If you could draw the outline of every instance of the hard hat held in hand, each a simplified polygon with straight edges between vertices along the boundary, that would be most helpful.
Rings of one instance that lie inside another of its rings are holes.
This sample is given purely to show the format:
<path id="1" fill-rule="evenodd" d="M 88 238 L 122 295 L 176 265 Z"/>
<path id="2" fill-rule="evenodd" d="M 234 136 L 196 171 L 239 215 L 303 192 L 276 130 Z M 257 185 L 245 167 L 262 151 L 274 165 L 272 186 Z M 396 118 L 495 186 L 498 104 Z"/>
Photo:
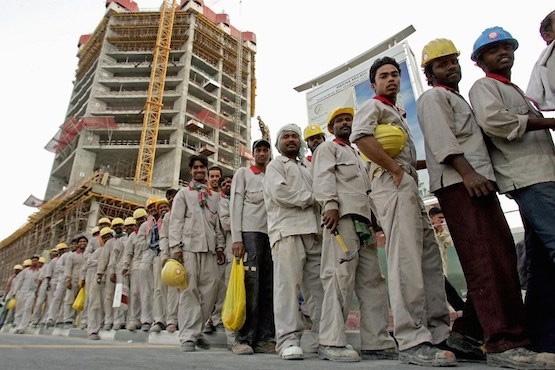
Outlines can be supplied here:
<path id="1" fill-rule="evenodd" d="M 169 259 L 165 264 L 161 272 L 161 278 L 164 283 L 168 286 L 173 287 L 179 289 L 186 289 L 188 285 L 187 280 L 187 274 L 184 267 L 181 263 L 174 259 Z"/>
<path id="2" fill-rule="evenodd" d="M 388 155 L 393 158 L 400 154 L 404 148 L 406 144 L 407 139 L 406 134 L 403 129 L 396 125 L 389 123 L 382 123 L 377 126 L 374 131 L 374 136 Z"/>
<path id="3" fill-rule="evenodd" d="M 6 309 L 9 310 L 11 310 L 15 309 L 16 305 L 16 301 L 15 298 L 11 298 L 6 305 Z"/>

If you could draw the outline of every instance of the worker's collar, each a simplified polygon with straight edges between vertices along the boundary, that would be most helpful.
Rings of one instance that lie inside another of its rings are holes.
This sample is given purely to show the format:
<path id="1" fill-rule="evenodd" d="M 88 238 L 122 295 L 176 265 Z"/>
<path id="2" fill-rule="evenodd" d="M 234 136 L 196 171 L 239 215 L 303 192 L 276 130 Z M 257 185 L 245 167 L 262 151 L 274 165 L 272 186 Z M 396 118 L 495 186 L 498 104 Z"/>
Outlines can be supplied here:
<path id="1" fill-rule="evenodd" d="M 342 146 L 351 146 L 340 139 L 336 137 L 336 138 L 333 139 L 333 141 Z"/>
<path id="2" fill-rule="evenodd" d="M 254 174 L 259 174 L 263 172 L 257 167 L 253 165 L 252 166 L 251 164 L 250 169 Z"/>
<path id="3" fill-rule="evenodd" d="M 440 87 L 446 89 L 450 91 L 458 94 L 459 92 L 456 90 L 448 86 L 440 84 L 434 84 L 433 87 Z"/>
<path id="4" fill-rule="evenodd" d="M 486 73 L 486 77 L 494 79 L 505 84 L 507 84 L 511 85 L 512 83 L 510 80 L 505 77 L 498 74 L 492 73 Z"/>
<path id="5" fill-rule="evenodd" d="M 379 95 L 377 95 L 373 97 L 373 98 L 393 108 L 399 112 L 402 116 L 404 118 L 406 118 L 406 112 L 402 109 L 398 107 L 390 101 L 387 97 Z"/>

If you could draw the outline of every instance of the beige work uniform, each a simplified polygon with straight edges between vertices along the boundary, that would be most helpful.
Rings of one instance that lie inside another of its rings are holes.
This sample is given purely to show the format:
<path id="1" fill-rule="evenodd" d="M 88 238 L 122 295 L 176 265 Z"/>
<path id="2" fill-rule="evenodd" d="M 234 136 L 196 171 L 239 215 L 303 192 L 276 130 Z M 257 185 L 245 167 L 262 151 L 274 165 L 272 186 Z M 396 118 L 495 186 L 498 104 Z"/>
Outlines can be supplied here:
<path id="1" fill-rule="evenodd" d="M 49 304 L 49 308 L 47 321 L 54 323 L 62 322 L 63 314 L 63 306 L 62 304 L 64 300 L 66 292 L 66 288 L 64 274 L 65 262 L 68 256 L 69 256 L 69 252 L 64 253 L 56 259 L 53 276 L 51 282 L 51 286 L 53 287 L 54 291 L 52 298 Z"/>
<path id="2" fill-rule="evenodd" d="M 79 289 L 79 283 L 82 267 L 85 260 L 84 252 L 77 251 L 70 253 L 66 259 L 64 270 L 64 281 L 70 281 L 72 286 L 70 290 L 66 288 L 66 295 L 64 301 L 64 312 L 63 323 L 73 323 L 75 318 L 76 313 L 72 306 L 75 298 L 77 296 Z"/>
<path id="3" fill-rule="evenodd" d="M 106 270 L 106 277 L 108 282 L 112 274 L 116 274 L 116 283 L 110 283 L 114 285 L 112 296 L 112 306 L 113 304 L 113 299 L 115 291 L 115 284 L 125 282 L 121 275 L 121 271 L 118 266 L 123 257 L 124 247 L 124 242 L 127 238 L 127 235 L 125 233 L 119 237 L 114 237 L 112 240 L 112 244 L 110 256 Z M 118 308 L 112 308 L 113 312 L 113 325 L 117 327 L 126 323 L 125 315 L 125 310 Z"/>
<path id="4" fill-rule="evenodd" d="M 396 185 L 391 174 L 373 162 L 370 167 L 371 189 L 370 198 L 375 208 L 373 209 L 386 237 L 386 247 L 389 293 L 394 322 L 394 335 L 401 351 L 425 342 L 437 344 L 448 338 L 450 330 L 450 320 L 444 285 L 444 277 L 439 249 L 423 203 L 419 195 L 416 169 L 416 152 L 407 122 L 400 110 L 376 99 L 370 99 L 355 113 L 350 141 L 354 142 L 365 136 L 373 136 L 376 126 L 380 123 L 392 123 L 402 128 L 406 134 L 407 141 L 402 151 L 395 159 L 405 172 L 400 184 Z"/>
<path id="5" fill-rule="evenodd" d="M 166 316 L 165 321 L 167 325 L 178 325 L 178 313 L 179 291 L 177 288 L 166 286 Z M 165 214 L 162 221 L 162 226 L 159 231 L 160 239 L 160 256 L 161 262 L 172 258 L 169 248 L 169 226 L 171 210 Z"/>
<path id="6" fill-rule="evenodd" d="M 139 270 L 146 241 L 142 236 L 139 241 L 139 229 L 129 235 L 124 248 L 124 253 L 122 265 L 122 269 L 127 269 L 129 276 L 129 308 L 127 314 L 127 320 L 128 324 L 133 323 L 139 325 L 141 324 L 141 308 L 140 285 L 141 283 Z"/>
<path id="7" fill-rule="evenodd" d="M 317 214 L 318 207 L 312 192 L 312 179 L 305 165 L 300 161 L 295 161 L 280 154 L 268 164 L 263 182 L 265 206 L 266 206 L 268 231 L 274 265 L 274 310 L 276 333 L 276 349 L 278 353 L 290 346 L 300 346 L 300 340 L 304 326 L 298 300 L 303 279 L 311 291 L 315 306 L 312 329 L 313 339 L 318 337 L 323 291 L 322 284 L 319 277 L 321 249 L 320 230 Z"/>
<path id="8" fill-rule="evenodd" d="M 167 290 L 167 286 L 162 282 L 161 277 L 162 266 L 161 249 L 159 254 L 151 249 L 150 250 L 154 255 L 152 262 L 153 285 L 152 302 L 152 318 L 154 323 L 160 323 L 166 326 Z M 160 242 L 163 225 L 163 220 L 157 220 L 158 234 Z"/>
<path id="9" fill-rule="evenodd" d="M 98 262 L 105 246 L 99 246 L 98 248 L 87 255 L 84 264 L 86 275 L 86 297 L 88 297 L 87 318 L 87 334 L 90 335 L 94 333 L 98 334 L 104 318 L 103 303 L 104 289 L 105 285 L 103 277 L 98 283 L 97 278 L 97 274 Z"/>
<path id="10" fill-rule="evenodd" d="M 31 320 L 33 306 L 35 301 L 35 297 L 38 287 L 39 268 L 27 267 L 17 275 L 17 279 L 15 280 L 16 304 L 14 323 L 17 323 L 16 329 L 23 330 L 28 326 Z"/>
<path id="11" fill-rule="evenodd" d="M 139 277 L 139 285 L 141 308 L 140 320 L 142 324 L 152 324 L 153 320 L 153 311 L 152 313 L 153 303 L 154 281 L 153 266 L 154 260 L 156 256 L 156 252 L 149 247 L 150 233 L 151 226 L 145 221 L 139 228 L 137 235 L 137 240 L 140 241 L 142 252 L 138 273 Z"/>
<path id="12" fill-rule="evenodd" d="M 190 185 L 178 191 L 174 198 L 171 211 L 169 233 L 169 244 L 172 255 L 179 251 L 183 252 L 184 267 L 187 272 L 188 287 L 180 292 L 178 313 L 179 331 L 179 342 L 195 341 L 202 337 L 202 330 L 212 311 L 216 300 L 216 289 L 219 272 L 217 263 L 216 248 L 225 249 L 225 241 L 219 223 L 218 212 L 219 195 L 205 189 L 195 190 L 203 185 L 191 180 Z"/>
<path id="13" fill-rule="evenodd" d="M 387 331 L 388 319 L 388 304 L 386 282 L 380 271 L 379 260 L 374 236 L 362 243 L 355 230 L 355 220 L 362 221 L 370 228 L 371 208 L 367 192 L 370 188 L 367 167 L 353 147 L 337 140 L 321 143 L 313 158 L 313 187 L 314 195 L 324 211 L 337 210 L 340 218 L 337 226 L 337 230 L 351 251 L 358 251 L 356 258 L 350 261 L 339 263 L 344 253 L 334 237 L 327 228 L 323 230 L 322 256 L 320 275 L 324 289 L 324 297 L 320 322 L 320 345 L 343 347 L 347 345 L 346 328 L 345 324 L 349 314 L 354 290 L 360 304 L 361 325 L 360 330 L 362 350 L 378 350 L 395 347 L 395 342 Z"/>
<path id="14" fill-rule="evenodd" d="M 48 286 L 49 284 L 48 279 L 46 279 L 47 272 L 49 268 L 50 262 L 47 262 L 41 267 L 38 279 L 40 284 L 38 289 L 37 296 L 35 301 L 31 323 L 37 325 L 35 324 L 43 323 L 46 318 L 47 314 L 47 306 Z"/>
<path id="15" fill-rule="evenodd" d="M 104 285 L 103 300 L 103 307 L 104 317 L 103 322 L 105 326 L 113 325 L 114 317 L 113 300 L 115 289 L 115 284 L 110 279 L 110 275 L 108 271 L 108 267 L 114 245 L 117 239 L 113 236 L 111 239 L 107 240 L 98 258 L 97 275 L 101 274 Z"/>

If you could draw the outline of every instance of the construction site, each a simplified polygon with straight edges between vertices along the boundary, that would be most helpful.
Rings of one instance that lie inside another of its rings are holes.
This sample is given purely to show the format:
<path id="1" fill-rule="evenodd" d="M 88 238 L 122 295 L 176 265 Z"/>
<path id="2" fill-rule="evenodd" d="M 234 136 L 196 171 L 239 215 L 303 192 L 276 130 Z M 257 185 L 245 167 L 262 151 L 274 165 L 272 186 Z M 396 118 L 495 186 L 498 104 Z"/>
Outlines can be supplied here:
<path id="1" fill-rule="evenodd" d="M 46 256 L 51 248 L 80 234 L 88 235 L 100 217 L 128 217 L 151 196 L 163 197 L 166 189 L 180 189 L 190 178 L 188 163 L 191 156 L 201 154 L 208 156 L 210 166 L 218 166 L 228 175 L 253 160 L 249 149 L 251 138 L 251 120 L 255 111 L 256 80 L 255 73 L 256 35 L 252 32 L 239 30 L 232 25 L 227 14 L 214 12 L 200 0 L 163 0 L 158 11 L 142 11 L 133 0 L 107 0 L 105 13 L 92 33 L 76 37 L 78 62 L 65 118 L 46 148 L 55 154 L 44 198 L 24 225 L 0 242 L 0 286 L 4 286 L 14 266 L 34 254 Z M 263 134 L 270 132 L 259 118 L 259 125 Z"/>

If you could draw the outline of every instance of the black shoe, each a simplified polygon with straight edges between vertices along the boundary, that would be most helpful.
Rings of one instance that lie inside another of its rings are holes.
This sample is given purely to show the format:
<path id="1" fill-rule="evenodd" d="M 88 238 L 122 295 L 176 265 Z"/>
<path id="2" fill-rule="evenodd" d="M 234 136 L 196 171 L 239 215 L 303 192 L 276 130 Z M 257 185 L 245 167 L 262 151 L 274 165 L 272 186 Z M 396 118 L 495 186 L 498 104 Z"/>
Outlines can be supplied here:
<path id="1" fill-rule="evenodd" d="M 213 325 L 209 320 L 205 325 L 203 331 L 204 334 L 211 334 L 215 331 L 215 327 Z"/>
<path id="2" fill-rule="evenodd" d="M 396 347 L 391 347 L 393 348 L 389 348 L 381 350 L 361 350 L 361 356 L 363 360 L 399 360 L 399 353 Z"/>
<path id="3" fill-rule="evenodd" d="M 199 338 L 196 342 L 195 345 L 201 349 L 206 350 L 210 349 L 211 348 L 211 344 L 203 338 Z"/>
<path id="4" fill-rule="evenodd" d="M 451 332 L 450 336 L 443 342 L 438 345 L 438 348 L 451 351 L 456 355 L 457 359 L 473 361 L 486 361 L 486 355 L 482 347 L 483 343 L 477 339 L 455 332 Z"/>
<path id="5" fill-rule="evenodd" d="M 440 349 L 428 343 L 421 343 L 421 344 L 399 352 L 399 359 L 402 364 L 413 364 L 423 366 L 443 367 L 446 366 L 455 366 L 457 362 L 455 355 L 450 351 Z"/>

